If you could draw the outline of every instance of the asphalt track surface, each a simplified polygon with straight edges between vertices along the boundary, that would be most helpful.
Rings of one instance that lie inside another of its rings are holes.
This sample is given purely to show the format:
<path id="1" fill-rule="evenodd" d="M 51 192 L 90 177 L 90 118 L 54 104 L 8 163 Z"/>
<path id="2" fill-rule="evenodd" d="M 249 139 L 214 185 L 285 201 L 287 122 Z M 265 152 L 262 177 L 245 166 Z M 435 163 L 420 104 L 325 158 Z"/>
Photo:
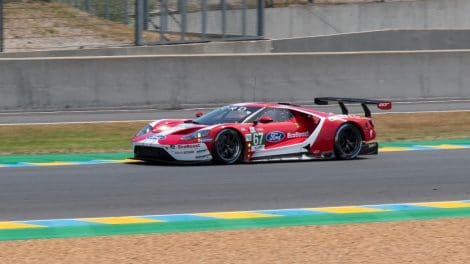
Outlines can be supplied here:
<path id="1" fill-rule="evenodd" d="M 245 210 L 311 207 L 324 206 L 393 203 L 456 200 L 468 200 L 470 196 L 470 150 L 415 151 L 383 153 L 379 155 L 351 161 L 317 161 L 247 164 L 228 166 L 201 165 L 197 166 L 174 166 L 131 164 L 115 164 L 30 168 L 0 168 L 0 217 L 2 221 L 17 220 L 112 216 Z"/>
<path id="2" fill-rule="evenodd" d="M 164 118 L 193 118 L 195 113 L 199 111 L 205 112 L 209 111 L 213 108 L 184 109 L 182 110 L 163 110 L 149 109 L 127 110 L 110 110 L 88 111 L 45 112 L 34 112 L 0 113 L 0 125 L 8 124 L 31 123 L 48 123 L 71 122 L 88 122 L 111 121 L 148 120 L 154 120 Z M 392 111 L 387 112 L 409 112 L 432 111 L 451 111 L 470 110 L 470 99 L 460 99 L 456 100 L 444 99 L 431 99 L 433 100 L 408 101 L 394 102 Z M 322 106 L 305 104 L 321 111 L 339 113 L 339 107 L 335 104 L 327 106 Z M 349 106 L 351 113 L 362 113 L 362 110 L 357 106 Z M 385 113 L 388 111 L 380 111 L 375 109 L 375 107 L 371 107 L 373 113 Z"/>

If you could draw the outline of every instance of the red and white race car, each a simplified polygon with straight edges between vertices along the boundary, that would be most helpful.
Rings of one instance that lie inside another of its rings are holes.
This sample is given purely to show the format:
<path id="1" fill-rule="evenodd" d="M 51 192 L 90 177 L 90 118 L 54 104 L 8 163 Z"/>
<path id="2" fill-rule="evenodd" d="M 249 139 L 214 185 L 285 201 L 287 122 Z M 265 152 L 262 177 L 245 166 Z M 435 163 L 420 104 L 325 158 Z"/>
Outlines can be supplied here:
<path id="1" fill-rule="evenodd" d="M 332 159 L 353 159 L 360 155 L 370 155 L 378 153 L 378 144 L 375 140 L 376 134 L 368 104 L 374 104 L 380 109 L 386 110 L 391 109 L 392 103 L 388 101 L 329 97 L 315 99 L 315 104 L 326 105 L 330 101 L 338 102 L 342 110 L 342 114 L 327 113 L 286 103 L 241 103 L 224 106 L 203 115 L 199 112 L 196 119 L 163 119 L 152 122 L 138 132 L 132 140 L 135 159 L 147 161 L 183 162 L 205 162 L 212 161 L 223 164 L 231 164 L 241 162 L 287 160 Z M 365 113 L 365 117 L 349 114 L 345 103 L 360 103 Z"/>

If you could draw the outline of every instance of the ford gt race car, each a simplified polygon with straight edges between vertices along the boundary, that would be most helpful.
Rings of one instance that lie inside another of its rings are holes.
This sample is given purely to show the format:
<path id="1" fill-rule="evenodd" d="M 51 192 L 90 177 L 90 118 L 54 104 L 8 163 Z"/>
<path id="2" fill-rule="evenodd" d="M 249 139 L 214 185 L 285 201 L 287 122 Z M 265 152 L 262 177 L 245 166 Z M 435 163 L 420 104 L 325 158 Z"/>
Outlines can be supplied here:
<path id="1" fill-rule="evenodd" d="M 242 162 L 285 160 L 336 159 L 350 160 L 360 155 L 370 155 L 378 153 L 378 144 L 375 140 L 376 134 L 368 105 L 372 104 L 383 110 L 391 109 L 393 103 L 386 101 L 360 99 L 323 97 L 314 99 L 317 105 L 326 105 L 332 101 L 338 102 L 343 114 L 326 113 L 286 103 L 241 103 L 224 106 L 205 114 L 200 113 L 196 114 L 197 119 L 163 119 L 152 122 L 138 132 L 132 140 L 135 159 L 147 161 L 180 162 L 207 162 L 211 161 L 222 164 L 232 164 Z M 366 116 L 349 115 L 346 103 L 360 103 Z"/>

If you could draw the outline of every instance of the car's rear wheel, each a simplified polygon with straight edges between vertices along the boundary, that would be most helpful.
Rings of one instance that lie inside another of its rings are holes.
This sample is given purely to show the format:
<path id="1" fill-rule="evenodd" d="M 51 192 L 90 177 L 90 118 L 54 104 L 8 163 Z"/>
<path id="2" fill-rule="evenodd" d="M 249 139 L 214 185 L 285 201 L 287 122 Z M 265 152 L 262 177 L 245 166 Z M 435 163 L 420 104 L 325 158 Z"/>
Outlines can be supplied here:
<path id="1" fill-rule="evenodd" d="M 337 159 L 347 160 L 356 158 L 359 154 L 361 150 L 362 138 L 361 133 L 358 127 L 350 123 L 345 123 L 337 130 L 335 138 L 335 154 Z"/>
<path id="2" fill-rule="evenodd" d="M 225 164 L 233 164 L 241 161 L 243 157 L 243 147 L 242 140 L 238 133 L 231 129 L 224 129 L 218 133 L 214 142 L 213 153 L 214 160 L 218 163 Z"/>

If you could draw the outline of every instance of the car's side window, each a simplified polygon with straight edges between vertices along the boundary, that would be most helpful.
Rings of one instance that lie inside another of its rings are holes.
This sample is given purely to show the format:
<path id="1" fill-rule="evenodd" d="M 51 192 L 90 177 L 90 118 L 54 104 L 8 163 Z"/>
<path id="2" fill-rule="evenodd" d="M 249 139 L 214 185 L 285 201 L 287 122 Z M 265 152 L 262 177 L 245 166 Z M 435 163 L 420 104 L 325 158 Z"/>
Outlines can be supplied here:
<path id="1" fill-rule="evenodd" d="M 267 109 L 261 113 L 260 117 L 263 116 L 268 116 L 272 118 L 273 120 L 273 122 L 285 122 L 293 118 L 294 118 L 294 116 L 290 110 L 288 109 L 270 108 L 272 109 Z"/>

